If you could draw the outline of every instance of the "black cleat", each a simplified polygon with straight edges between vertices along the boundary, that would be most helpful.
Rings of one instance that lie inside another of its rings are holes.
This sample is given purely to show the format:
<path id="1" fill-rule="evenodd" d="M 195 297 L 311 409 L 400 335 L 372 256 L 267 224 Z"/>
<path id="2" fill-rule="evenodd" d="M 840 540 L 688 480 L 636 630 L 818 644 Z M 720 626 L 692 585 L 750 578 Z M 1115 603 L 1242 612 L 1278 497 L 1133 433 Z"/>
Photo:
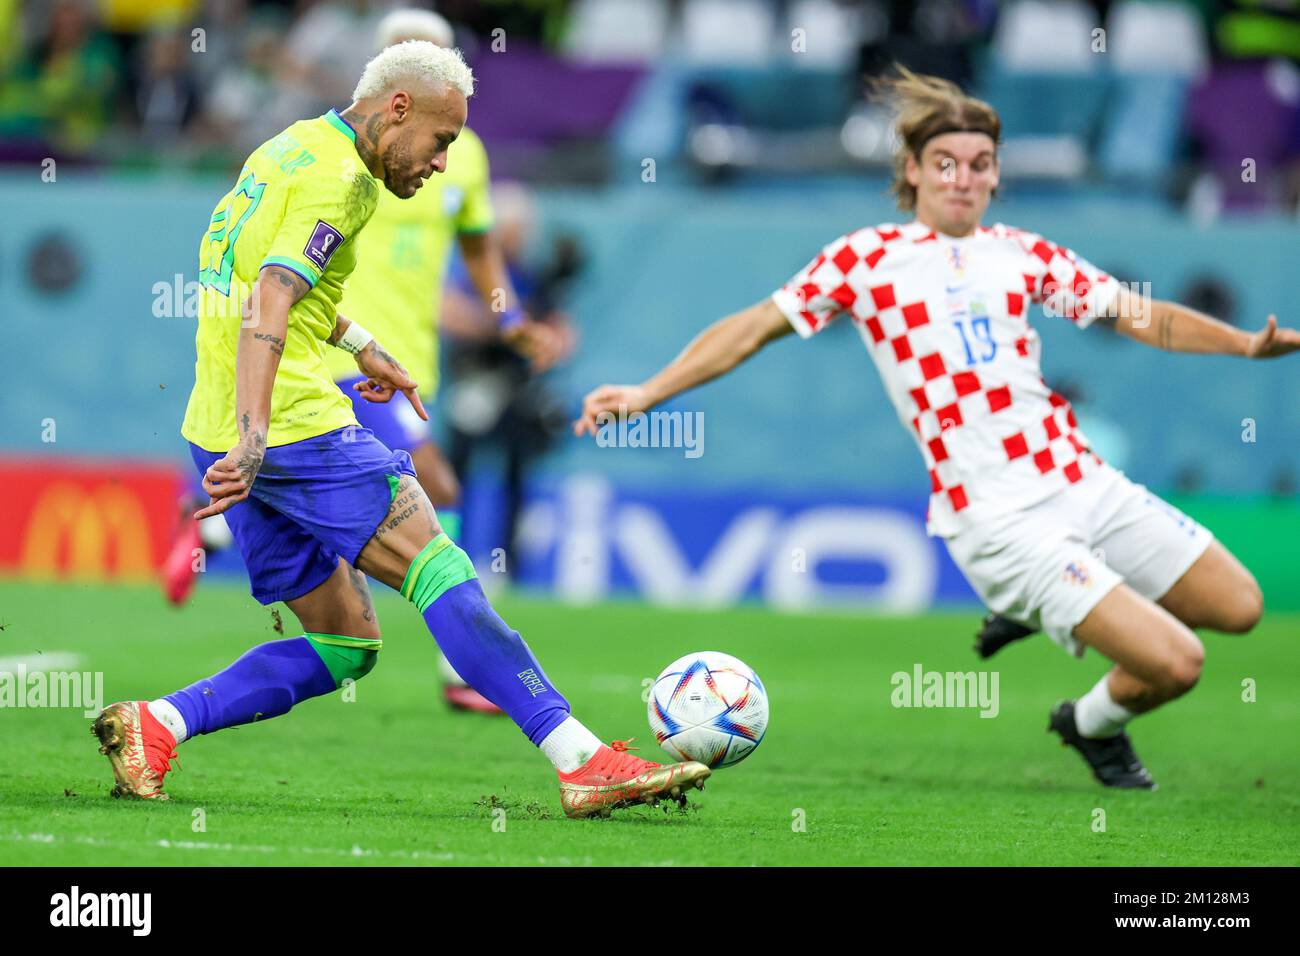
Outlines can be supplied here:
<path id="1" fill-rule="evenodd" d="M 990 612 L 982 622 L 981 629 L 977 635 L 977 643 L 974 648 L 977 654 L 984 660 L 991 657 L 1007 644 L 1023 639 L 1037 632 L 1035 629 Z"/>
<path id="2" fill-rule="evenodd" d="M 1090 767 L 1097 780 L 1107 787 L 1154 790 L 1158 787 L 1135 753 L 1129 736 L 1122 731 L 1114 737 L 1093 739 L 1083 737 L 1079 734 L 1075 720 L 1075 702 L 1068 699 L 1057 705 L 1051 713 L 1048 730 L 1060 735 L 1063 746 L 1070 746 L 1078 750 Z"/>

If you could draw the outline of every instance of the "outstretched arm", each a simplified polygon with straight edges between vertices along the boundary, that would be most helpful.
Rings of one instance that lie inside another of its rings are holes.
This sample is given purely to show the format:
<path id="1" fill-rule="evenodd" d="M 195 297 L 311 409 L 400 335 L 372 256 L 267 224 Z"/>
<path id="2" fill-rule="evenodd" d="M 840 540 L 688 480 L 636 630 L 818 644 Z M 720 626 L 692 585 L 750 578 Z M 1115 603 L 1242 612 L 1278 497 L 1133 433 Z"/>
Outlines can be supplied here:
<path id="1" fill-rule="evenodd" d="M 1264 328 L 1255 333 L 1245 332 L 1218 320 L 1176 303 L 1149 299 L 1122 288 L 1116 300 L 1115 315 L 1100 320 L 1113 324 L 1118 331 L 1140 342 L 1168 351 L 1194 353 L 1235 355 L 1253 358 L 1268 358 L 1280 356 L 1300 349 L 1300 331 L 1278 327 L 1276 317 L 1270 314 Z"/>
<path id="2" fill-rule="evenodd" d="M 702 332 L 666 367 L 641 385 L 603 385 L 586 395 L 581 416 L 574 424 L 575 435 L 595 434 L 597 429 L 596 416 L 603 412 L 638 412 L 647 410 L 681 393 L 725 374 L 770 342 L 792 332 L 793 328 L 772 299 L 768 298 L 748 308 L 717 321 Z"/>

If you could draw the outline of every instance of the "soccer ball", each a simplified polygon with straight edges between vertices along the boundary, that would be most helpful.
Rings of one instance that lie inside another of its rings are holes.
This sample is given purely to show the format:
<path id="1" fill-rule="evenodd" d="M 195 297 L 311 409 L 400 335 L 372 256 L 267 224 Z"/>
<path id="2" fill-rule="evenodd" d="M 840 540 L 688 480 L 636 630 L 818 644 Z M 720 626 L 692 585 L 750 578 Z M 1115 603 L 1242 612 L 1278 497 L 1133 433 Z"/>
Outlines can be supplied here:
<path id="1" fill-rule="evenodd" d="M 661 747 L 677 759 L 698 761 L 712 768 L 731 766 L 748 756 L 762 740 L 768 723 L 769 707 L 765 688 L 753 670 L 736 658 L 720 652 L 707 651 L 687 655 L 673 662 L 661 673 L 650 690 L 648 712 L 650 727 Z"/>

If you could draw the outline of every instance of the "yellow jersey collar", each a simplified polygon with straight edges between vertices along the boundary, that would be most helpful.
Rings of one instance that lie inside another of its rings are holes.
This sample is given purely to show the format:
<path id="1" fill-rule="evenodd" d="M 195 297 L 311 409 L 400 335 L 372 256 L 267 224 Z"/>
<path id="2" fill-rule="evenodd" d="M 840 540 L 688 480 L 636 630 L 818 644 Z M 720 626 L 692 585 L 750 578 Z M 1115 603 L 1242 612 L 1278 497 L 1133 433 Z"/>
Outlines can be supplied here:
<path id="1" fill-rule="evenodd" d="M 332 109 L 321 117 L 334 128 L 347 137 L 355 146 L 356 138 L 356 132 L 341 116 L 335 109 Z"/>

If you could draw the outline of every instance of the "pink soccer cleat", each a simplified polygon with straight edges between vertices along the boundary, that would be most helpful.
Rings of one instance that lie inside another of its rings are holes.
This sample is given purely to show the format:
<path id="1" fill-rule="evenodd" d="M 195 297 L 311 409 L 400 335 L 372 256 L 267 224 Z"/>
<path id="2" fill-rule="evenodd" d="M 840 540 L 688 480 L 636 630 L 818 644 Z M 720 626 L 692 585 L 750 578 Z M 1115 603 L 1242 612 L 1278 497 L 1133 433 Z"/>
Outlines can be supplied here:
<path id="1" fill-rule="evenodd" d="M 162 583 L 167 600 L 173 605 L 179 607 L 184 605 L 194 588 L 197 578 L 197 573 L 194 568 L 194 552 L 202 546 L 198 522 L 187 513 L 180 517 L 176 534 L 162 568 Z"/>

